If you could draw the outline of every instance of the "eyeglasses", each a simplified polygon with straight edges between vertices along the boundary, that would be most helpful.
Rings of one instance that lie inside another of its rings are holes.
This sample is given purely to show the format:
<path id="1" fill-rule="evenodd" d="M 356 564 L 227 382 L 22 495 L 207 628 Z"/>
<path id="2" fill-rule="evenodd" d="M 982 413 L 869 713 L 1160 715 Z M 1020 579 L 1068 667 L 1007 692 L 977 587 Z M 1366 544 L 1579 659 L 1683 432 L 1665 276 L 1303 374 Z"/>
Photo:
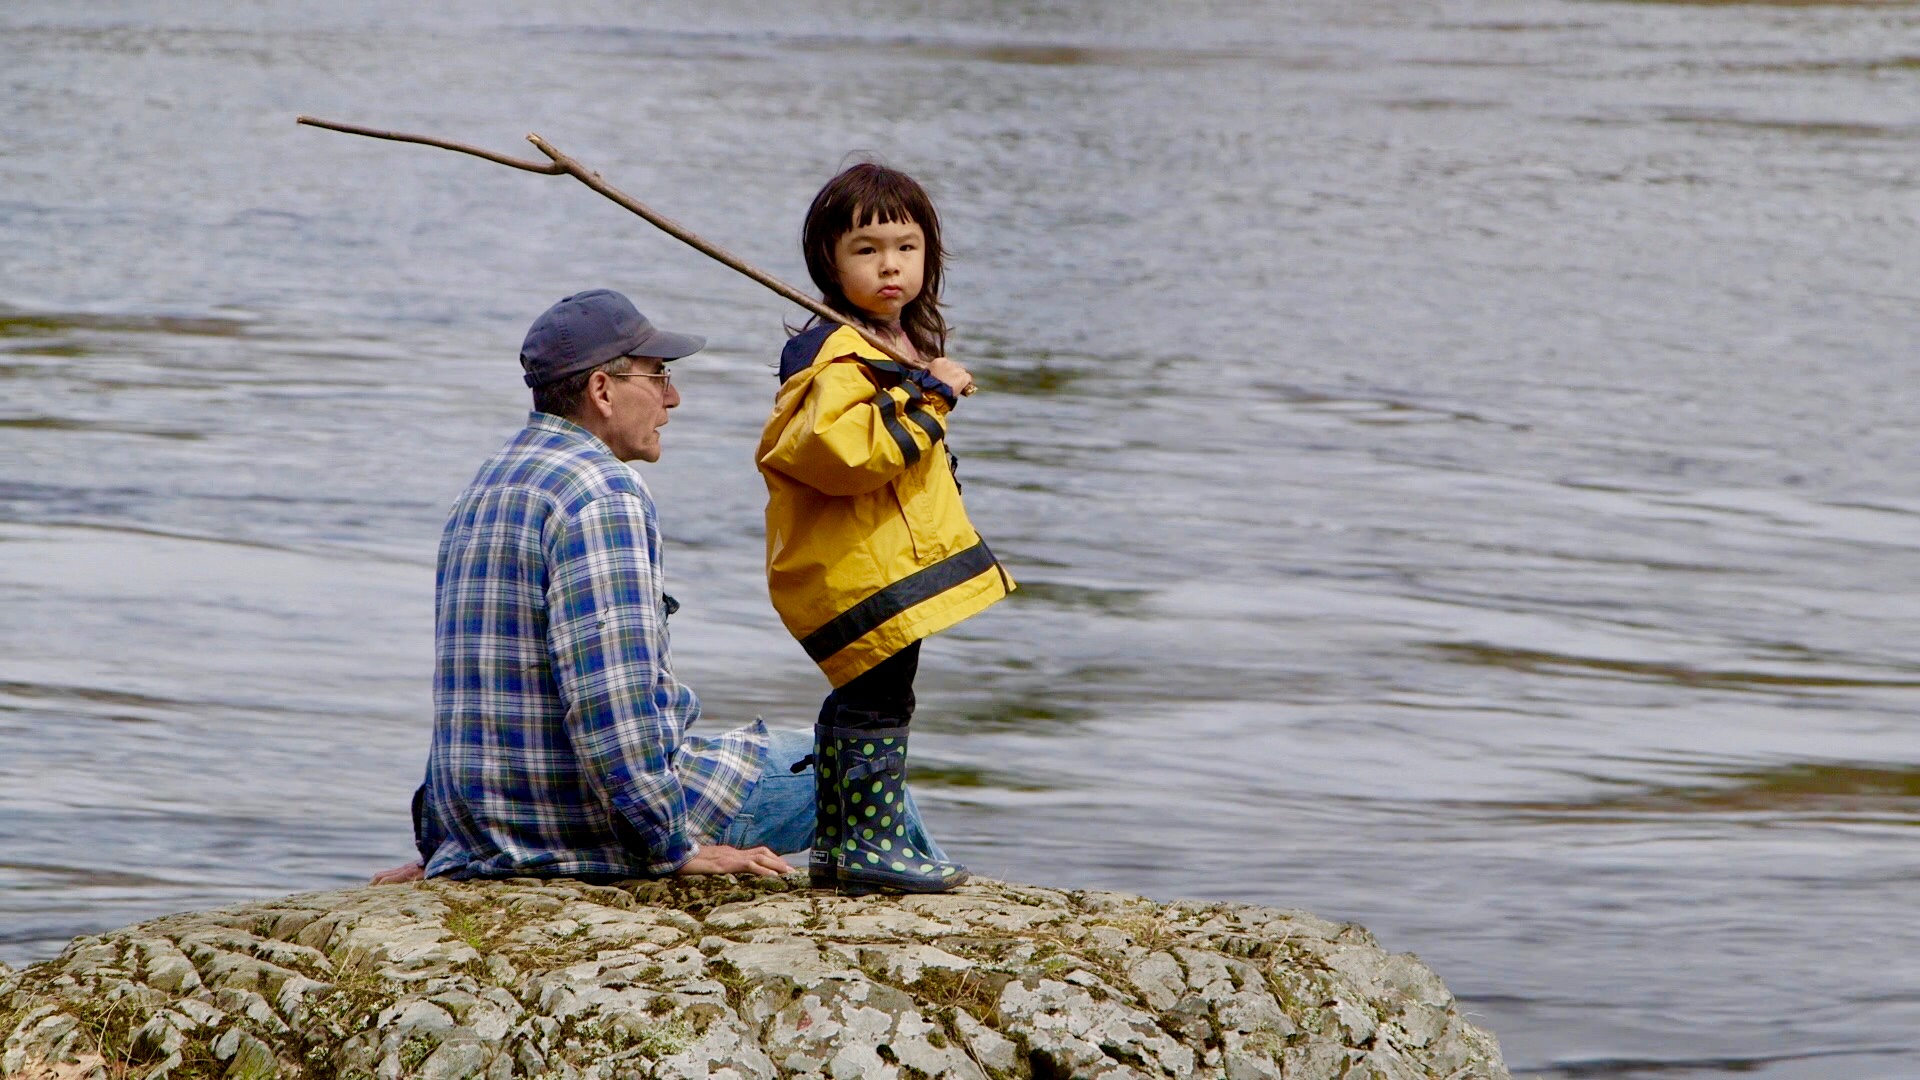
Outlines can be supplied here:
<path id="1" fill-rule="evenodd" d="M 671 387 L 671 376 L 670 372 L 663 371 L 658 373 L 638 372 L 609 373 L 609 377 L 616 378 L 627 378 L 636 377 L 662 380 L 663 390 Z"/>

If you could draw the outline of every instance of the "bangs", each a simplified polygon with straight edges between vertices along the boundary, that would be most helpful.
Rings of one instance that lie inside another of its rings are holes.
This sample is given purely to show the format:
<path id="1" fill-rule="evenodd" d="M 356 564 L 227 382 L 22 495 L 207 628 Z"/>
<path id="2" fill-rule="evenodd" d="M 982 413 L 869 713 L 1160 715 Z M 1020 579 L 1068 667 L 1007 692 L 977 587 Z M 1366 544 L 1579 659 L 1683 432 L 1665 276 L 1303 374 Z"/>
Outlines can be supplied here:
<path id="1" fill-rule="evenodd" d="M 906 199 L 896 192 L 888 192 L 885 196 L 873 203 L 857 203 L 849 210 L 848 228 L 860 228 L 875 224 L 897 224 L 920 225 L 919 218 L 909 209 Z"/>
<path id="2" fill-rule="evenodd" d="M 846 170 L 823 192 L 826 216 L 831 227 L 844 231 L 877 223 L 910 223 L 926 228 L 935 224 L 930 199 L 922 187 L 904 173 L 868 162 Z"/>

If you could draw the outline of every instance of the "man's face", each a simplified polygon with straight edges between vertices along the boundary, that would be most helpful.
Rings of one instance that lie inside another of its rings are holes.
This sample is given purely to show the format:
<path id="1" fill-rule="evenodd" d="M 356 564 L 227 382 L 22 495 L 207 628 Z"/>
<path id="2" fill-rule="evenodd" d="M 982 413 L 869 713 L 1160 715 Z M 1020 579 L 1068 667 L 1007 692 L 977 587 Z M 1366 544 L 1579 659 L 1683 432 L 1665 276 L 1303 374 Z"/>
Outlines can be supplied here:
<path id="1" fill-rule="evenodd" d="M 667 374 L 665 362 L 655 358 L 634 358 L 629 371 L 609 376 L 608 394 L 613 406 L 606 443 L 622 461 L 641 460 L 651 463 L 659 461 L 662 451 L 660 430 L 668 421 L 667 411 L 680 405 L 680 396 Z"/>

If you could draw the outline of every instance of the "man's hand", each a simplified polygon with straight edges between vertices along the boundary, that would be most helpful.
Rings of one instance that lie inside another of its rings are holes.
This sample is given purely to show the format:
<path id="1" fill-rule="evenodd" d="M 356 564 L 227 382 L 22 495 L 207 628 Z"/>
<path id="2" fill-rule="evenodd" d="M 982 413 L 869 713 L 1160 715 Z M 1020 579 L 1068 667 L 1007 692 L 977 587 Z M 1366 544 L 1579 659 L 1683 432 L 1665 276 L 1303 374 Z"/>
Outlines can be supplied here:
<path id="1" fill-rule="evenodd" d="M 411 863 L 380 872 L 374 875 L 370 881 L 371 885 L 395 884 L 423 880 L 425 876 L 423 863 L 416 861 Z"/>
<path id="2" fill-rule="evenodd" d="M 705 844 L 700 847 L 695 855 L 675 872 L 675 876 L 690 876 L 716 874 L 749 873 L 759 876 L 774 876 L 791 872 L 793 868 L 766 846 L 744 849 L 718 844 Z"/>
<path id="3" fill-rule="evenodd" d="M 953 388 L 956 393 L 962 396 L 970 395 L 974 390 L 974 380 L 970 373 L 959 363 L 945 356 L 936 358 L 929 362 L 927 370 L 932 375 Z"/>

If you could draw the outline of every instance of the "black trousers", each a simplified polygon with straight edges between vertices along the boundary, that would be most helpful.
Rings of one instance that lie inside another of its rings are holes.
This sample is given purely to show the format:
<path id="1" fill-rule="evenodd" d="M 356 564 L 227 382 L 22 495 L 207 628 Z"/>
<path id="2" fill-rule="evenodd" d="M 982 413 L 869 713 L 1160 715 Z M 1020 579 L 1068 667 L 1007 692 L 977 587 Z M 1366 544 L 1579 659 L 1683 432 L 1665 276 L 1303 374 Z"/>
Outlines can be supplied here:
<path id="1" fill-rule="evenodd" d="M 917 672 L 920 643 L 916 641 L 871 669 L 829 693 L 823 702 L 818 722 L 838 727 L 857 728 L 879 728 L 905 726 L 911 719 L 916 703 L 912 684 Z"/>

